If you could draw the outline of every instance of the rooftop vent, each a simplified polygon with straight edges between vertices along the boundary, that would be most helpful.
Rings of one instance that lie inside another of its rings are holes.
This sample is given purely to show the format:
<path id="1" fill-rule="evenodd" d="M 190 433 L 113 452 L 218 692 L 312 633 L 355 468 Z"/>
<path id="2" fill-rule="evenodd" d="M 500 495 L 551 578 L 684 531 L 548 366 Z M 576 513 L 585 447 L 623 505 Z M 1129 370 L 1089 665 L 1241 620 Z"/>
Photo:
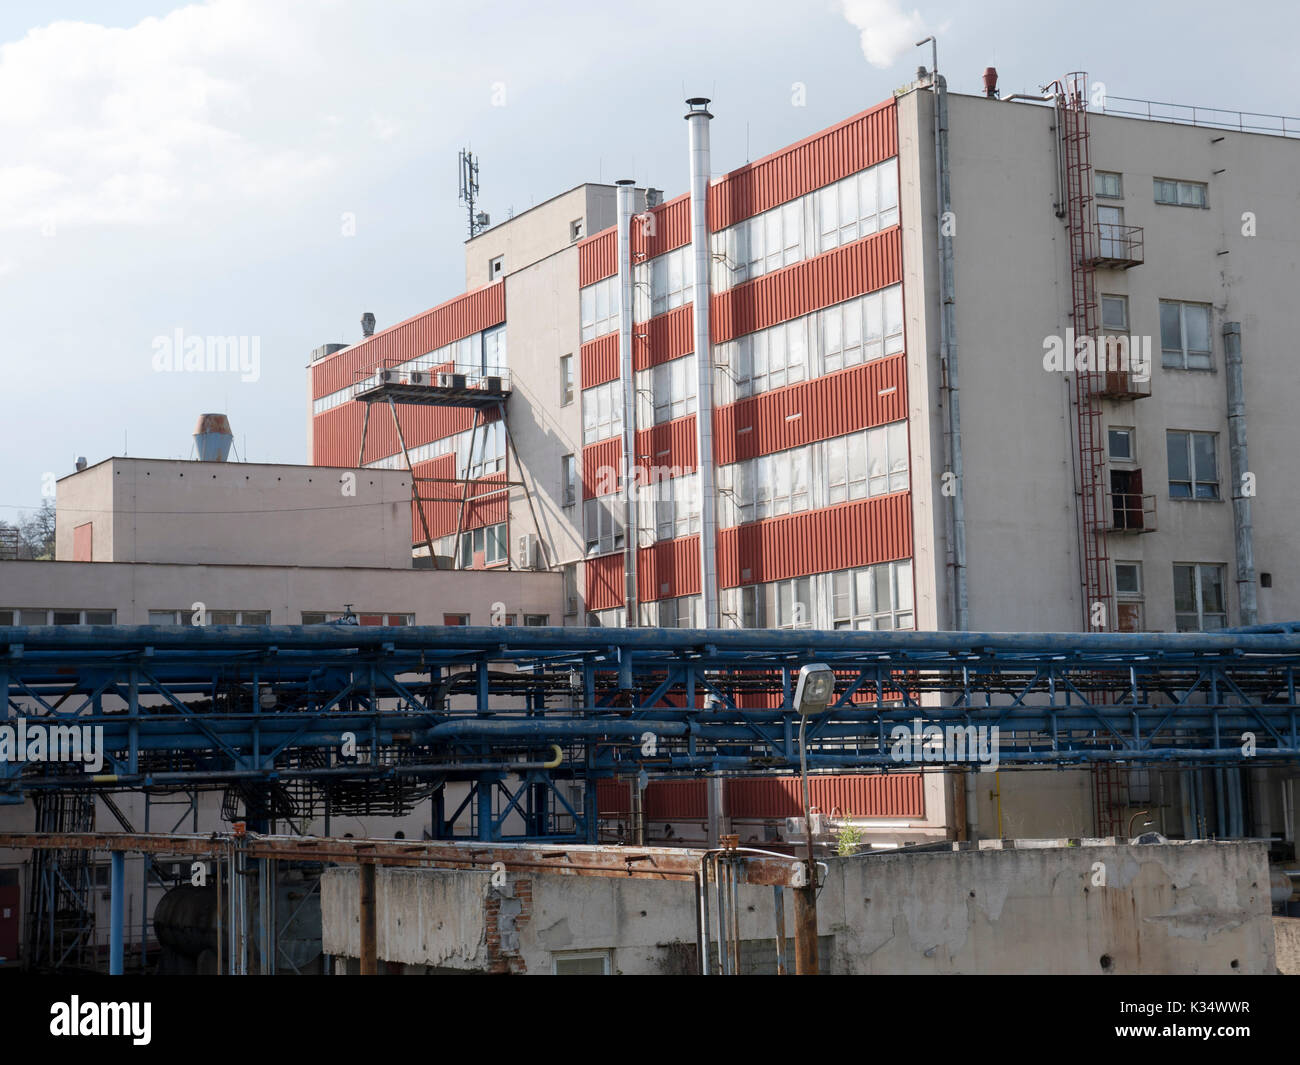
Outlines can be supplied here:
<path id="1" fill-rule="evenodd" d="M 227 416 L 223 414 L 208 413 L 200 415 L 193 438 L 199 461 L 226 462 L 234 439 Z"/>
<path id="2" fill-rule="evenodd" d="M 370 312 L 364 312 L 361 318 L 362 331 L 364 337 L 369 337 L 374 334 L 375 324 L 375 316 Z"/>

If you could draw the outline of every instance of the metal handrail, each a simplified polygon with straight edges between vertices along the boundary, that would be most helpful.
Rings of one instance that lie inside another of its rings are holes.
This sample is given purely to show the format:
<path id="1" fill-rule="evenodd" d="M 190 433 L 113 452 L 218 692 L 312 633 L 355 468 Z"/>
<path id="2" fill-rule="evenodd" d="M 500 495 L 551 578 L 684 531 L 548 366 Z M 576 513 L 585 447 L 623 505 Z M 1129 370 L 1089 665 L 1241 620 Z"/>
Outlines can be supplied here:
<path id="1" fill-rule="evenodd" d="M 1122 117 L 1129 117 L 1180 124 L 1300 138 L 1300 117 L 1202 107 L 1107 95 L 1100 109 L 1101 113 Z M 1136 105 L 1133 109 L 1113 106 L 1115 102 Z M 1157 113 L 1156 109 L 1168 109 L 1168 113 Z"/>

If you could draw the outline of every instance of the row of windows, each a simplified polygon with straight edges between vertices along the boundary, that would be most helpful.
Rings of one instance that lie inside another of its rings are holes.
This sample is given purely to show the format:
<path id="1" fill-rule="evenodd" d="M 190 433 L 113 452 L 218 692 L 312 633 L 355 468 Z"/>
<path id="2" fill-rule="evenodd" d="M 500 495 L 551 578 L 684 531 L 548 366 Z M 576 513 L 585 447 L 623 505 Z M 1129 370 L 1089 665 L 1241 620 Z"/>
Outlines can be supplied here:
<path id="1" fill-rule="evenodd" d="M 616 274 L 590 285 L 583 287 L 580 292 L 581 338 L 583 343 L 617 329 L 619 309 L 618 275 Z"/>
<path id="2" fill-rule="evenodd" d="M 1159 311 L 1162 366 L 1171 369 L 1210 369 L 1212 365 L 1211 308 L 1210 304 L 1169 300 L 1159 300 Z M 1126 334 L 1129 330 L 1128 297 L 1120 295 L 1102 295 L 1101 300 L 1102 327 L 1104 332 Z"/>
<path id="3" fill-rule="evenodd" d="M 898 184 L 896 159 L 891 159 L 713 234 L 712 242 L 713 290 L 718 292 L 837 247 L 898 223 Z"/>
<path id="4" fill-rule="evenodd" d="M 691 302 L 694 279 L 693 247 L 687 245 L 634 266 L 634 317 L 636 321 L 643 321 L 685 304 Z"/>
<path id="5" fill-rule="evenodd" d="M 1173 499 L 1220 500 L 1220 480 L 1217 461 L 1217 433 L 1180 430 L 1166 430 L 1166 453 L 1169 495 Z M 1138 461 L 1136 449 L 1136 433 L 1134 427 L 1110 426 L 1107 431 L 1108 441 L 1108 456 L 1113 464 L 1132 464 Z"/>
<path id="6" fill-rule="evenodd" d="M 77 609 L 21 608 L 0 610 L 0 626 L 95 625 L 115 625 L 116 612 L 112 610 Z"/>
<path id="7" fill-rule="evenodd" d="M 411 465 L 451 453 L 455 453 L 458 476 L 476 478 L 504 470 L 507 443 L 505 422 L 498 420 L 477 427 L 477 430 L 467 430 L 408 449 Z M 406 461 L 402 452 L 366 464 L 367 468 L 390 469 L 406 469 Z"/>
<path id="8" fill-rule="evenodd" d="M 505 323 L 486 330 L 452 342 L 422 356 L 402 362 L 395 367 L 398 371 L 429 370 L 436 366 L 451 364 L 456 372 L 471 375 L 502 375 L 508 368 Z"/>
<path id="9" fill-rule="evenodd" d="M 908 437 L 906 420 L 718 467 L 719 523 L 724 527 L 823 507 L 842 502 L 906 490 L 909 485 Z"/>
<path id="10" fill-rule="evenodd" d="M 1206 183 L 1162 178 L 1153 178 L 1154 203 L 1161 204 L 1203 208 L 1208 207 L 1208 187 Z M 1098 171 L 1095 178 L 1094 188 L 1097 198 L 1120 199 L 1124 198 L 1122 173 Z"/>
<path id="11" fill-rule="evenodd" d="M 657 365 L 636 375 L 636 386 L 638 401 L 637 421 L 639 425 L 659 424 L 694 413 L 697 409 L 697 361 L 693 353 Z"/>
<path id="12" fill-rule="evenodd" d="M 719 369 L 718 388 L 720 404 L 813 378 L 904 350 L 902 285 L 895 285 L 744 336 L 718 346 L 715 357 Z"/>
<path id="13" fill-rule="evenodd" d="M 615 379 L 604 384 L 583 390 L 582 402 L 583 426 L 583 443 L 588 444 L 598 440 L 617 435 L 622 432 L 623 399 L 620 379 Z"/>
<path id="14" fill-rule="evenodd" d="M 911 559 L 723 590 L 721 603 L 724 627 L 757 628 L 803 628 L 912 629 L 914 621 Z"/>
<path id="15" fill-rule="evenodd" d="M 1215 631 L 1227 626 L 1227 603 L 1225 591 L 1224 565 L 1215 563 L 1176 563 L 1173 567 L 1175 625 L 1178 632 Z M 1145 631 L 1143 612 L 1144 585 L 1141 562 L 1118 560 L 1115 565 L 1118 631 Z"/>

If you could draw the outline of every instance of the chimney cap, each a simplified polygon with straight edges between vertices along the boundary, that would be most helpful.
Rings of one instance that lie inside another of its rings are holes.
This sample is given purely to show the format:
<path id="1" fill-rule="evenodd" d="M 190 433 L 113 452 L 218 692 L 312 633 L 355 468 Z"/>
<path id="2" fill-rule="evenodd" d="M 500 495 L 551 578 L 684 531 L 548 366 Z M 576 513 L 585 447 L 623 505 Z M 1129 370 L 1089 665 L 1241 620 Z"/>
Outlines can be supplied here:
<path id="1" fill-rule="evenodd" d="M 707 105 L 711 102 L 709 98 L 699 97 L 687 98 L 688 111 L 684 118 L 689 119 L 696 117 L 702 117 L 711 119 L 713 116 L 709 111 Z"/>
<path id="2" fill-rule="evenodd" d="M 374 334 L 375 323 L 376 319 L 373 313 L 366 311 L 361 317 L 361 323 L 364 336 L 368 337 Z"/>

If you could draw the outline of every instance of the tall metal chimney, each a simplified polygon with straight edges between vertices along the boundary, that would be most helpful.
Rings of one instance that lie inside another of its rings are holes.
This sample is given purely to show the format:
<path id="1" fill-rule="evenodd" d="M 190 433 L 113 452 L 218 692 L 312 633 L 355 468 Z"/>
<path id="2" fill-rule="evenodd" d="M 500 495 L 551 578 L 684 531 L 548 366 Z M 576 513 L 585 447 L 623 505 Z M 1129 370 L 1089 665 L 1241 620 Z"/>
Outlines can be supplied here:
<path id="1" fill-rule="evenodd" d="M 364 312 L 361 318 L 363 337 L 369 337 L 373 335 L 376 321 L 375 316 L 370 312 Z"/>
<path id="2" fill-rule="evenodd" d="M 634 179 L 622 179 L 617 182 L 617 241 L 619 296 L 619 341 L 623 412 L 622 446 L 623 450 L 622 476 L 623 480 L 626 626 L 635 628 L 639 620 L 639 601 L 637 581 L 637 552 L 638 548 L 637 513 L 636 398 L 633 353 L 633 297 L 634 291 L 630 239 L 635 196 Z"/>
<path id="3" fill-rule="evenodd" d="M 233 440 L 230 424 L 227 416 L 223 414 L 210 413 L 200 415 L 193 437 L 199 461 L 226 462 Z"/>
<path id="4" fill-rule="evenodd" d="M 717 523 L 713 434 L 713 371 L 710 330 L 711 256 L 708 198 L 710 183 L 710 114 L 708 98 L 691 98 L 686 101 L 689 143 L 692 254 L 694 268 L 693 295 L 694 350 L 697 363 L 697 458 L 701 499 L 700 571 L 704 627 L 719 628 L 718 588 L 716 566 Z"/>

